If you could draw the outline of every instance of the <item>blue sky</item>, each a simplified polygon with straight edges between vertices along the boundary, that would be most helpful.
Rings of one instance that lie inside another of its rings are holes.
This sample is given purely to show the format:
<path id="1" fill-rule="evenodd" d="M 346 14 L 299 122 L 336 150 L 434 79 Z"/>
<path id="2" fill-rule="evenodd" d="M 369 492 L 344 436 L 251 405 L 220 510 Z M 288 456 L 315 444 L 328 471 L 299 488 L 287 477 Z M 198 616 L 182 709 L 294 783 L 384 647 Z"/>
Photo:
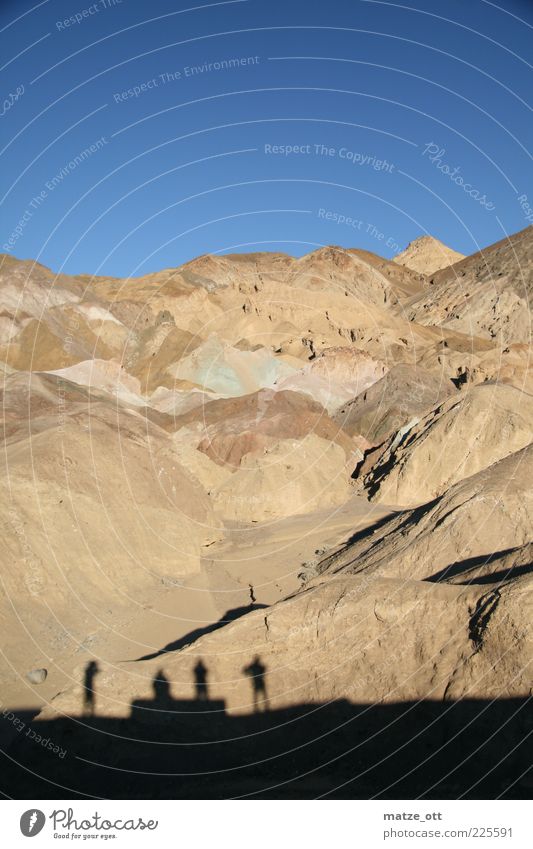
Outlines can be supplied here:
<path id="1" fill-rule="evenodd" d="M 57 271 L 125 276 L 171 267 L 208 252 L 279 250 L 298 256 L 324 244 L 360 247 L 390 258 L 414 238 L 427 233 L 468 254 L 526 226 L 533 204 L 531 122 L 533 2 L 513 0 L 498 4 L 481 0 L 407 0 L 406 4 L 352 0 L 287 0 L 210 3 L 132 0 L 44 0 L 2 0 L 0 15 L 2 48 L 1 221 L 0 251 L 37 260 Z"/>

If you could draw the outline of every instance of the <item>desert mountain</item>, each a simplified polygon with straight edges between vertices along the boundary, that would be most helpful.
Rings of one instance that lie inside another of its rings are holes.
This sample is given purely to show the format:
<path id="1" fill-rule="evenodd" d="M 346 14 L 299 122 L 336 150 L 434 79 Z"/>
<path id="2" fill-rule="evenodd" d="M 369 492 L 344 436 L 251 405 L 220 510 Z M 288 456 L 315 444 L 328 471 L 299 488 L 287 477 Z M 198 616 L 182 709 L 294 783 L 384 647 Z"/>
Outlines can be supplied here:
<path id="1" fill-rule="evenodd" d="M 128 716 L 133 702 L 165 689 L 166 699 L 193 699 L 193 671 L 200 656 L 209 672 L 209 697 L 224 700 L 227 711 L 246 715 L 252 709 L 249 668 L 256 656 L 268 673 L 268 701 L 273 709 L 331 702 L 392 705 L 400 701 L 525 697 L 530 693 L 531 633 L 531 505 L 533 394 L 529 327 L 533 232 L 531 228 L 465 259 L 433 239 L 419 239 L 393 263 L 364 251 L 327 246 L 300 258 L 268 253 L 200 257 L 180 267 L 128 279 L 58 275 L 38 264 L 3 256 L 0 266 L 3 456 L 3 524 L 1 620 L 6 634 L 0 677 L 6 699 L 35 708 L 47 703 L 39 721 L 80 711 L 86 665 L 97 655 L 100 666 L 96 706 L 102 717 Z M 42 685 L 28 684 L 27 671 L 43 667 L 49 672 Z"/>
<path id="2" fill-rule="evenodd" d="M 531 337 L 531 309 L 533 249 L 532 226 L 521 231 L 435 274 L 426 290 L 412 298 L 406 305 L 407 316 L 415 322 L 440 326 L 444 329 L 454 329 L 468 335 L 493 340 L 502 350 L 515 343 L 529 344 Z"/>
<path id="3" fill-rule="evenodd" d="M 456 263 L 463 259 L 464 255 L 448 247 L 438 240 L 430 236 L 422 236 L 410 243 L 405 250 L 396 256 L 393 261 L 414 271 L 427 276 Z"/>

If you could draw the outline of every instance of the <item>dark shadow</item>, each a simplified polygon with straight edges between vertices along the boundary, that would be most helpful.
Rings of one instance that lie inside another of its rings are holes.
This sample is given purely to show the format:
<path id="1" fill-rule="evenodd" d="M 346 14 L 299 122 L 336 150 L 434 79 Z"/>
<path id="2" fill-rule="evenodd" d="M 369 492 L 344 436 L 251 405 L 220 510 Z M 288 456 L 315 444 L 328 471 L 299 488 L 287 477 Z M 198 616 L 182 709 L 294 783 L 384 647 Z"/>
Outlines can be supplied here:
<path id="1" fill-rule="evenodd" d="M 440 499 L 437 498 L 423 505 L 387 514 L 372 524 L 354 533 L 342 546 L 320 562 L 320 574 L 327 570 L 331 563 L 348 552 L 350 548 L 366 539 L 376 535 L 376 539 L 365 548 L 365 555 L 369 553 L 375 545 L 381 544 L 383 537 L 377 532 L 391 523 L 390 533 L 406 532 L 409 527 L 418 523 L 426 513 L 430 512 Z M 346 562 L 341 568 L 344 572 L 351 564 Z M 354 562 L 356 557 L 354 552 Z"/>
<path id="2" fill-rule="evenodd" d="M 207 679 L 208 675 L 208 671 L 201 658 L 200 658 L 194 667 L 195 687 L 196 699 L 199 701 L 208 701 L 208 684 Z"/>
<path id="3" fill-rule="evenodd" d="M 387 476 L 394 466 L 398 459 L 395 451 L 391 451 L 388 459 L 383 463 L 380 461 L 372 470 L 372 476 L 366 487 L 369 499 L 370 499 L 377 493 L 380 488 L 382 480 L 387 477 Z M 398 446 L 403 442 L 403 438 Z"/>
<path id="4" fill-rule="evenodd" d="M 368 470 L 377 463 L 384 452 L 385 452 L 386 448 L 387 437 L 377 445 L 374 445 L 370 448 L 364 451 L 362 459 L 357 462 L 353 472 L 352 472 L 351 477 L 353 480 L 357 480 L 366 464 Z"/>
<path id="5" fill-rule="evenodd" d="M 424 579 L 429 582 L 436 582 L 445 581 L 460 576 L 467 578 L 470 573 L 474 573 L 469 580 L 460 581 L 461 584 L 474 584 L 499 583 L 529 573 L 533 571 L 533 564 L 525 564 L 485 575 L 476 576 L 475 571 L 490 564 L 494 561 L 518 550 L 518 548 L 510 548 L 503 550 L 497 551 L 487 555 L 482 555 L 455 562 L 431 576 Z"/>
<path id="6" fill-rule="evenodd" d="M 481 585 L 499 583 L 504 583 L 523 575 L 530 574 L 533 570 L 533 564 L 525 565 L 511 568 L 508 570 L 503 570 L 495 572 L 489 575 L 480 576 L 467 581 L 458 582 L 462 585 L 475 584 Z"/>
<path id="7" fill-rule="evenodd" d="M 94 682 L 96 675 L 100 672 L 97 662 L 93 660 L 88 663 L 85 669 L 84 676 L 84 701 L 83 708 L 85 716 L 94 716 L 95 703 Z"/>
<path id="8" fill-rule="evenodd" d="M 225 799 L 234 797 L 309 799 L 324 797 L 352 799 L 386 798 L 391 799 L 530 798 L 532 785 L 531 760 L 531 735 L 533 731 L 532 698 L 440 700 L 355 704 L 341 698 L 328 703 L 305 703 L 273 709 L 253 713 L 227 713 L 224 700 L 172 699 L 167 678 L 159 671 L 154 680 L 154 698 L 133 701 L 129 717 L 93 716 L 89 722 L 82 716 L 27 721 L 10 742 L 0 775 L 0 792 L 15 799 L 57 799 L 59 786 L 64 798 L 102 798 Z M 265 667 L 257 657 L 247 668 L 254 680 L 264 680 Z M 12 725 L 12 715 L 22 714 L 14 709 L 5 715 L 0 712 L 0 723 Z"/>
<path id="9" fill-rule="evenodd" d="M 32 709 L 17 708 L 11 709 L 0 703 L 0 752 L 5 752 L 15 739 L 25 732 L 40 711 L 39 706 Z"/>
<path id="10" fill-rule="evenodd" d="M 352 534 L 346 542 L 344 547 L 347 548 L 356 543 L 360 542 L 376 533 L 380 529 L 399 514 L 392 512 L 387 514 L 374 523 Z"/>
<path id="11" fill-rule="evenodd" d="M 155 652 L 140 657 L 130 662 L 137 662 L 151 660 L 161 656 L 167 653 L 174 652 L 192 644 L 201 637 L 216 630 L 233 621 L 255 610 L 262 609 L 268 606 L 264 604 L 250 604 L 241 607 L 230 609 L 216 622 L 203 627 L 192 630 L 182 637 L 168 644 L 164 647 Z"/>
<path id="12" fill-rule="evenodd" d="M 251 663 L 242 670 L 245 675 L 250 677 L 253 693 L 254 713 L 268 710 L 268 702 L 265 677 L 266 673 L 266 667 L 261 661 L 257 654 Z"/>
<path id="13" fill-rule="evenodd" d="M 378 530 L 389 522 L 394 522 L 393 531 L 405 531 L 410 527 L 417 524 L 422 518 L 434 508 L 440 499 L 436 498 L 418 507 L 406 509 L 388 514 L 373 525 L 353 535 L 348 544 L 353 544 L 360 541 Z M 377 542 L 381 541 L 382 537 L 378 537 Z"/>
<path id="14" fill-rule="evenodd" d="M 450 378 L 451 382 L 452 382 L 458 390 L 467 382 L 468 378 L 468 372 L 466 371 L 460 374 L 459 374 L 454 378 Z"/>
<path id="15" fill-rule="evenodd" d="M 171 699 L 170 692 L 170 684 L 163 671 L 159 670 L 154 677 L 152 684 L 154 693 L 154 701 L 157 707 L 164 708 L 169 704 Z"/>

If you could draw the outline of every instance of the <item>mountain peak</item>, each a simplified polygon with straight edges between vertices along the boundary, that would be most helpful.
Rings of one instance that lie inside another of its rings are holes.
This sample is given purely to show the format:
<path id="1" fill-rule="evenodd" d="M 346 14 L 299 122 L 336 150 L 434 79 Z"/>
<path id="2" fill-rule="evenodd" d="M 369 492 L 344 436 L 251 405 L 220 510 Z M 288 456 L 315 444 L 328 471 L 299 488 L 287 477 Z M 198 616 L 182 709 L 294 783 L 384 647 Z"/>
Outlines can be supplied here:
<path id="1" fill-rule="evenodd" d="M 448 247 L 439 240 L 431 236 L 427 235 L 420 237 L 409 243 L 406 249 L 395 257 L 393 261 L 408 268 L 413 271 L 428 275 L 454 264 L 465 258 L 464 255 Z"/>

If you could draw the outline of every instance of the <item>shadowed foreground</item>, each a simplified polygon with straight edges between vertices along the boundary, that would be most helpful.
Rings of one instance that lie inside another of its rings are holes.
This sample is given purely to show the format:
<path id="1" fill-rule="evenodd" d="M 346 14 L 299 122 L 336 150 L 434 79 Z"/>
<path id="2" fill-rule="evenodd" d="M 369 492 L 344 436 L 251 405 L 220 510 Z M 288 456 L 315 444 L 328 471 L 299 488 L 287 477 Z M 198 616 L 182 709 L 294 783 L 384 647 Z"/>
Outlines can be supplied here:
<path id="1" fill-rule="evenodd" d="M 198 700 L 173 700 L 163 685 L 152 700 L 133 702 L 130 718 L 72 717 L 30 723 L 30 714 L 20 717 L 27 722 L 4 755 L 1 785 L 2 793 L 15 798 L 93 797 L 104 798 L 222 798 L 245 796 L 269 798 L 313 798 L 325 794 L 339 798 L 456 798 L 464 795 L 471 798 L 527 798 L 531 789 L 531 732 L 533 725 L 531 699 L 473 700 L 454 702 L 408 702 L 386 705 L 356 705 L 342 699 L 328 704 L 305 704 L 285 709 L 263 710 L 247 715 L 227 715 L 223 701 Z M 60 747 L 62 754 L 54 754 L 53 747 Z"/>

